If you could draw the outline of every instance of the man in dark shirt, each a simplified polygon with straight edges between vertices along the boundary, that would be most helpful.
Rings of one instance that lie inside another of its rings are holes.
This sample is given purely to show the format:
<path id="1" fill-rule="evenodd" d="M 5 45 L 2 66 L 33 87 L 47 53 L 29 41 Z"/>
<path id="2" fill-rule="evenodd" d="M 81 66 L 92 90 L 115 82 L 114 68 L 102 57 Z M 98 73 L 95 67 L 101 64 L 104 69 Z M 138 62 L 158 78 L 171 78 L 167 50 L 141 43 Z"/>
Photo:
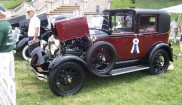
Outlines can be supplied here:
<path id="1" fill-rule="evenodd" d="M 0 4 L 0 77 L 5 77 L 10 76 L 11 78 L 15 78 L 14 63 L 14 58 L 12 50 L 13 50 L 13 37 L 11 24 L 6 20 L 6 11 L 4 7 Z"/>

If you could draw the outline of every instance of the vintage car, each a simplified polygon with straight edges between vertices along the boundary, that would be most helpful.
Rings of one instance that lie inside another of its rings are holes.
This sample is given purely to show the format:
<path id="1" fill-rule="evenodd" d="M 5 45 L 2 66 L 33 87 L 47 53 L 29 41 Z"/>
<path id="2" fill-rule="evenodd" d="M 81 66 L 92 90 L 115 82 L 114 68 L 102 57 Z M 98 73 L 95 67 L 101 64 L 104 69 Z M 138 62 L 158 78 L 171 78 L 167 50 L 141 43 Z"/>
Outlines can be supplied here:
<path id="1" fill-rule="evenodd" d="M 157 75 L 166 72 L 170 61 L 173 62 L 173 55 L 171 46 L 168 42 L 170 26 L 170 15 L 166 12 L 161 10 L 145 9 L 118 9 L 114 10 L 106 10 L 100 15 L 88 15 L 84 17 L 66 19 L 57 21 L 52 23 L 52 35 L 59 40 L 60 44 L 58 47 L 58 51 L 60 51 L 60 55 L 57 57 L 49 59 L 44 52 L 45 59 L 45 63 L 40 66 L 44 69 L 43 73 L 36 71 L 36 64 L 39 57 L 35 55 L 32 59 L 30 64 L 34 69 L 31 70 L 36 74 L 39 79 L 46 79 L 52 92 L 58 96 L 65 96 L 74 94 L 80 91 L 84 84 L 86 76 L 89 73 L 99 77 L 108 77 L 138 71 L 145 71 L 151 74 Z"/>
<path id="2" fill-rule="evenodd" d="M 16 54 L 20 55 L 26 60 L 30 58 L 30 56 L 28 52 L 28 34 L 27 36 L 28 30 L 29 20 L 28 18 L 27 20 L 25 15 L 21 16 L 19 16 L 8 19 L 8 20 L 13 28 L 13 29 L 18 28 L 20 30 L 20 34 L 16 41 L 14 50 L 16 51 Z M 44 37 L 42 36 L 44 36 L 47 34 L 45 33 L 50 34 L 50 32 L 46 31 L 46 27 L 48 26 L 48 21 L 47 14 L 43 13 L 45 14 L 42 14 L 38 15 L 38 19 L 39 18 L 41 22 L 40 33 L 42 37 L 43 39 Z"/>

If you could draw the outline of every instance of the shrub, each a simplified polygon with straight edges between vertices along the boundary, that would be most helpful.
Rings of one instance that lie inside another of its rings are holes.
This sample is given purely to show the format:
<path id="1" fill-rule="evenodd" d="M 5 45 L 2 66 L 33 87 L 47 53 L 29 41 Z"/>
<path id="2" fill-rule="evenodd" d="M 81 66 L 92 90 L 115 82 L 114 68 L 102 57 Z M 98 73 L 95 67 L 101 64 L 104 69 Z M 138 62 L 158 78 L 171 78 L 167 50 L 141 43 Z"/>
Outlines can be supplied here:
<path id="1" fill-rule="evenodd" d="M 4 1 L 6 0 L 2 1 L 2 0 L 0 2 L 0 4 L 2 4 L 8 9 L 13 9 L 20 5 L 20 4 L 24 2 L 28 1 L 30 0 L 14 0 Z"/>

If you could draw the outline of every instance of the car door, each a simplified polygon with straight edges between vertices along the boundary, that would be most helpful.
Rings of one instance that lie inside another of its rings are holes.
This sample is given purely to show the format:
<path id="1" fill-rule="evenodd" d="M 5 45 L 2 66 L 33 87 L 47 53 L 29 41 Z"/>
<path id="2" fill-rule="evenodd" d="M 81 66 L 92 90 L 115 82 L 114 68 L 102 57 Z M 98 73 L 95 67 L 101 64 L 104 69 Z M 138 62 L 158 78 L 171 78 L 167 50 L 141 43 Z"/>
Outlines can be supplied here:
<path id="1" fill-rule="evenodd" d="M 139 48 L 140 44 L 139 42 L 136 44 L 134 44 L 134 41 L 138 40 L 138 35 L 137 37 L 134 33 L 134 28 L 135 28 L 133 23 L 134 21 L 134 16 L 133 18 L 132 14 L 128 14 L 130 15 L 118 15 L 112 16 L 112 33 L 109 37 L 109 42 L 115 47 L 117 55 L 118 60 L 123 60 L 136 59 L 141 57 L 143 55 L 139 52 L 143 50 L 143 47 Z"/>
<path id="2" fill-rule="evenodd" d="M 142 50 L 140 50 L 141 56 L 142 57 L 146 56 L 147 53 L 152 46 L 157 37 L 158 34 L 157 23 L 158 20 L 157 15 L 141 15 L 139 16 L 138 27 L 138 38 L 140 42 L 139 44 L 139 48 Z"/>

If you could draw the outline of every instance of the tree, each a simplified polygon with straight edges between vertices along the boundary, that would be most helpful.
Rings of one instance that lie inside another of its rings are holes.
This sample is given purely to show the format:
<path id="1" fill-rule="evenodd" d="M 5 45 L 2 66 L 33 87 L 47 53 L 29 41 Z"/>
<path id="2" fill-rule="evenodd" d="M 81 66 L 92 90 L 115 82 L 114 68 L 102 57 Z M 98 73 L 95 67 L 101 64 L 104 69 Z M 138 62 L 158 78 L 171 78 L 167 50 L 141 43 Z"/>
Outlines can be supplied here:
<path id="1" fill-rule="evenodd" d="M 135 6 L 132 2 L 131 0 L 113 0 L 112 3 L 111 9 L 112 7 L 112 9 L 116 9 L 129 8 L 133 8 Z M 134 1 L 135 1 L 136 0 L 134 0 Z"/>
<path id="2" fill-rule="evenodd" d="M 135 0 L 131 0 L 133 4 L 135 4 Z"/>

